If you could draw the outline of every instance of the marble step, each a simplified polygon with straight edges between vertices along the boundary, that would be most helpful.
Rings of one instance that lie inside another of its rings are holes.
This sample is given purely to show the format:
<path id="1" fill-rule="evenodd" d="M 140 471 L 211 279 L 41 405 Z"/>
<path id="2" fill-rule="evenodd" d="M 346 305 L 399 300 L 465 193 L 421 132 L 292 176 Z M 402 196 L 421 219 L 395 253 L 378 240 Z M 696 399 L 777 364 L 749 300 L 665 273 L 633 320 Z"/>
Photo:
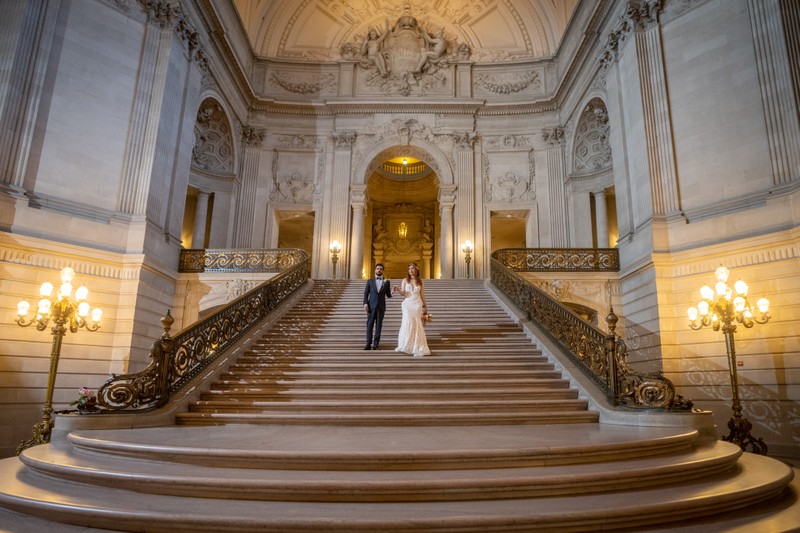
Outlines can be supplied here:
<path id="1" fill-rule="evenodd" d="M 0 478 L 5 480 L 5 491 L 0 494 L 0 506 L 59 522 L 124 531 L 168 531 L 176 532 L 267 531 L 295 532 L 324 531 L 328 532 L 381 531 L 592 531 L 662 525 L 670 522 L 726 513 L 731 516 L 744 507 L 753 506 L 780 495 L 790 478 L 791 472 L 787 466 L 767 458 L 754 458 L 744 454 L 734 469 L 682 482 L 677 485 L 662 483 L 655 486 L 595 493 L 455 501 L 389 502 L 338 502 L 266 501 L 242 499 L 200 498 L 138 492 L 124 489 L 121 482 L 112 487 L 63 481 L 32 472 L 19 462 L 7 460 L 0 462 Z"/>
<path id="2" fill-rule="evenodd" d="M 416 427 L 413 432 L 404 427 L 378 426 L 337 427 L 320 425 L 209 427 L 205 428 L 177 426 L 115 430 L 77 430 L 68 436 L 69 445 L 87 455 L 120 457 L 133 459 L 258 469 L 389 470 L 422 470 L 503 468 L 596 463 L 616 463 L 612 469 L 622 469 L 630 459 L 685 453 L 693 449 L 699 436 L 697 431 L 669 428 L 622 426 L 587 423 L 538 427 L 521 425 Z"/>
<path id="3" fill-rule="evenodd" d="M 175 420 L 178 425 L 275 424 L 300 424 L 344 426 L 418 426 L 457 425 L 566 424 L 596 422 L 600 419 L 598 413 L 591 411 L 582 411 L 498 410 L 486 412 L 433 412 L 428 410 L 369 412 L 340 412 L 329 410 L 316 413 L 312 412 L 268 413 L 242 413 L 190 412 L 178 413 Z"/>
<path id="4" fill-rule="evenodd" d="M 201 464 L 186 464 L 150 459 L 146 462 L 117 456 L 87 455 L 75 450 L 37 450 L 23 455 L 22 462 L 40 475 L 71 482 L 112 487 L 123 485 L 127 491 L 198 498 L 322 502 L 395 502 L 475 500 L 479 499 L 536 498 L 615 491 L 622 483 L 628 492 L 678 481 L 684 482 L 733 470 L 741 451 L 734 446 L 715 444 L 665 456 L 659 455 L 628 459 L 622 468 L 614 468 L 607 462 L 555 465 L 539 465 L 508 467 L 388 470 L 322 470 L 323 458 L 313 470 L 225 467 Z"/>
<path id="5" fill-rule="evenodd" d="M 238 388 L 234 387 L 229 387 L 224 390 L 211 390 L 201 393 L 201 400 L 213 400 L 219 398 L 227 398 L 237 402 L 254 400 L 267 401 L 273 400 L 278 401 L 299 401 L 319 399 L 344 399 L 348 398 L 361 399 L 437 398 L 456 399 L 474 398 L 475 392 L 473 388 L 465 388 L 458 390 L 405 389 L 391 390 L 380 389 L 376 390 L 361 389 L 357 390 L 323 389 L 316 387 L 308 389 L 296 388 L 289 390 L 278 387 L 267 388 L 263 387 L 247 387 L 243 386 Z M 575 399 L 578 395 L 577 390 L 564 388 L 560 390 L 542 388 L 513 391 L 506 389 L 481 389 L 481 398 L 488 399 L 507 399 L 511 393 L 517 399 L 536 399 L 540 398 L 557 399 Z"/>
<path id="6" fill-rule="evenodd" d="M 246 386 L 251 387 L 280 387 L 284 389 L 290 386 L 300 388 L 310 387 L 319 388 L 327 387 L 340 389 L 344 388 L 356 390 L 385 389 L 433 388 L 437 390 L 446 390 L 470 388 L 477 392 L 487 388 L 491 389 L 504 388 L 511 394 L 516 393 L 519 389 L 532 387 L 561 389 L 569 387 L 569 381 L 563 378 L 541 379 L 531 377 L 508 379 L 485 379 L 481 378 L 469 379 L 464 378 L 458 379 L 405 379 L 400 376 L 395 376 L 390 378 L 373 378 L 369 380 L 357 379 L 304 379 L 299 383 L 296 379 L 257 378 L 218 380 L 211 382 L 210 386 L 213 388 Z"/>
<path id="7" fill-rule="evenodd" d="M 392 399 L 382 400 L 371 398 L 367 401 L 338 399 L 312 400 L 297 402 L 229 401 L 224 399 L 214 400 L 203 400 L 192 403 L 190 412 L 238 413 L 255 412 L 267 414 L 293 411 L 323 413 L 328 412 L 333 414 L 359 412 L 369 415 L 378 412 L 392 412 L 399 410 L 421 414 L 425 411 L 435 411 L 439 413 L 478 413 L 499 412 L 512 409 L 519 412 L 558 411 L 579 411 L 588 409 L 588 401 L 579 399 L 514 399 L 483 399 L 478 403 L 474 399 L 464 400 L 417 400 L 405 399 L 401 401 Z"/>

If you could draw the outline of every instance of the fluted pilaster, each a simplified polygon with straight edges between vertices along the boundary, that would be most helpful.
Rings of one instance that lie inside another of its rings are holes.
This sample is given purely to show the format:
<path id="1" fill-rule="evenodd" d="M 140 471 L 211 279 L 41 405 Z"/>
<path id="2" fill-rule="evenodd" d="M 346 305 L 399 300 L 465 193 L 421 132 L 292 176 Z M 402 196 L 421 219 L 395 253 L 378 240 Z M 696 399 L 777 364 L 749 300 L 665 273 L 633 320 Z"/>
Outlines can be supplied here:
<path id="1" fill-rule="evenodd" d="M 29 157 L 52 43 L 55 23 L 60 2 L 56 0 L 45 2 L 38 0 L 3 0 L 0 10 L 0 56 L 0 184 L 21 192 Z"/>
<path id="2" fill-rule="evenodd" d="M 474 153 L 470 146 L 465 146 L 456 152 L 455 165 L 458 188 L 456 243 L 462 243 L 468 239 L 475 243 L 475 251 L 473 255 L 474 276 L 479 278 L 478 265 L 478 244 L 475 237 L 475 218 Z M 458 260 L 455 272 L 456 277 L 462 278 L 467 277 L 466 263 Z"/>
<path id="3" fill-rule="evenodd" d="M 550 226 L 552 246 L 558 248 L 565 248 L 569 246 L 569 220 L 566 213 L 565 178 L 565 166 L 564 143 L 565 132 L 563 127 L 558 126 L 543 131 L 543 137 L 548 145 L 546 152 L 547 159 L 548 181 L 550 192 Z"/>
<path id="4" fill-rule="evenodd" d="M 800 31 L 796 24 L 800 19 L 800 9 L 795 2 L 782 2 L 778 0 L 749 0 L 748 5 L 764 112 L 774 181 L 775 185 L 785 184 L 800 177 L 800 129 L 797 98 L 800 91 L 800 69 L 797 65 Z"/>
<path id="5" fill-rule="evenodd" d="M 145 31 L 138 80 L 134 98 L 128 147 L 123 165 L 123 172 L 117 209 L 123 213 L 138 214 L 145 213 L 156 148 L 157 136 L 164 99 L 169 62 L 172 34 L 171 28 L 166 29 L 156 24 L 147 24 Z"/>
<path id="6" fill-rule="evenodd" d="M 235 232 L 233 239 L 234 247 L 241 248 L 249 248 L 255 246 L 252 241 L 253 227 L 253 220 L 255 220 L 255 202 L 257 189 L 258 169 L 261 150 L 261 144 L 265 135 L 265 130 L 244 126 L 241 133 L 242 151 L 242 161 L 239 171 L 239 178 L 240 184 L 238 193 Z"/>

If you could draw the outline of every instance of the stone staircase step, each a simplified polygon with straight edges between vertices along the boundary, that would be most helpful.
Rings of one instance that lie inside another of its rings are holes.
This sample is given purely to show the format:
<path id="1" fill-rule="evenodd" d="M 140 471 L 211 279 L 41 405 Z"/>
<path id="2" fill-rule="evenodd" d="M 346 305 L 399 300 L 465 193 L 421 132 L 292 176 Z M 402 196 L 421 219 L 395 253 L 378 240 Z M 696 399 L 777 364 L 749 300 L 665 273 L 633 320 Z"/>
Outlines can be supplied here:
<path id="1" fill-rule="evenodd" d="M 761 462 L 745 453 L 734 470 L 684 481 L 677 487 L 667 483 L 631 491 L 611 490 L 607 492 L 497 499 L 479 499 L 458 501 L 378 502 L 262 501 L 242 498 L 230 499 L 194 497 L 189 499 L 179 496 L 129 491 L 98 484 L 79 484 L 33 473 L 18 462 L 3 461 L 0 465 L 0 477 L 6 480 L 6 491 L 0 495 L 0 505 L 17 510 L 34 510 L 37 516 L 64 522 L 116 530 L 141 531 L 145 523 L 148 530 L 187 532 L 253 531 L 258 530 L 290 532 L 301 531 L 351 532 L 356 531 L 573 531 L 606 530 L 660 524 L 712 514 L 733 513 L 748 505 L 754 505 L 779 495 L 787 482 L 785 465 L 768 459 Z M 225 486 L 224 480 L 216 477 L 212 482 Z"/>
<path id="2" fill-rule="evenodd" d="M 307 413 L 297 408 L 293 413 L 215 413 L 193 412 L 177 413 L 175 422 L 180 425 L 264 424 L 298 424 L 382 426 L 391 425 L 415 426 L 532 424 L 562 424 L 596 422 L 600 419 L 597 413 L 585 411 L 576 412 L 535 410 L 530 412 L 516 411 L 491 411 L 487 413 L 461 412 L 451 413 L 419 411 L 410 412 L 346 413 L 330 411 L 319 413 Z"/>
<path id="3" fill-rule="evenodd" d="M 278 388 L 273 388 L 271 392 L 264 388 L 241 387 L 222 390 L 212 390 L 201 393 L 201 400 L 212 400 L 218 397 L 229 398 L 233 401 L 263 401 L 267 400 L 282 401 L 289 399 L 293 401 L 303 401 L 307 399 L 340 399 L 351 398 L 386 399 L 409 398 L 440 398 L 455 399 L 474 398 L 475 390 L 470 388 L 446 391 L 423 389 L 407 389 L 390 391 L 361 389 L 355 390 L 319 389 L 320 388 L 283 390 Z M 560 390 L 546 389 L 529 389 L 522 391 L 513 391 L 514 397 L 530 399 L 534 398 L 567 399 L 577 398 L 578 392 L 574 389 L 564 389 Z M 510 392 L 506 389 L 481 389 L 481 397 L 486 399 L 507 398 Z"/>
<path id="4" fill-rule="evenodd" d="M 614 490 L 623 482 L 630 491 L 661 485 L 676 480 L 686 481 L 729 471 L 742 453 L 735 447 L 714 444 L 668 456 L 658 455 L 630 459 L 617 476 L 608 476 L 608 465 L 601 463 L 518 466 L 514 468 L 497 467 L 436 470 L 416 469 L 381 471 L 371 470 L 283 469 L 219 467 L 199 464 L 190 465 L 151 459 L 145 462 L 120 457 L 87 455 L 71 449 L 25 454 L 23 462 L 41 474 L 68 481 L 114 487 L 124 478 L 126 490 L 144 493 L 207 498 L 233 498 L 255 500 L 326 502 L 398 502 L 551 497 L 558 495 L 573 495 Z"/>

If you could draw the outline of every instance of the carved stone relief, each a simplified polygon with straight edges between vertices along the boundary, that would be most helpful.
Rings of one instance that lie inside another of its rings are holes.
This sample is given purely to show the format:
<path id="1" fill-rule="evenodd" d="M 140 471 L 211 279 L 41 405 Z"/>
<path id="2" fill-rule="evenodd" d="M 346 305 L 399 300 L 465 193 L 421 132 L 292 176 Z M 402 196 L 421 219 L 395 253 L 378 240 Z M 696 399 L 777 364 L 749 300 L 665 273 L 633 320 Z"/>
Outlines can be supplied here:
<path id="1" fill-rule="evenodd" d="M 503 148 L 513 149 L 516 148 L 526 147 L 530 145 L 531 141 L 530 136 L 509 134 L 508 135 L 487 137 L 485 141 L 485 146 L 492 149 Z"/>
<path id="2" fill-rule="evenodd" d="M 320 177 L 321 159 L 316 151 L 280 151 L 276 149 L 273 153 L 272 168 L 272 189 L 270 193 L 270 200 L 283 203 L 309 205 L 319 199 L 318 175 Z"/>
<path id="3" fill-rule="evenodd" d="M 448 67 L 454 62 L 470 58 L 470 48 L 464 45 L 456 46 L 454 39 L 448 39 L 443 27 L 427 29 L 421 26 L 416 18 L 410 15 L 406 7 L 406 13 L 398 18 L 392 27 L 386 19 L 383 30 L 373 27 L 368 29 L 360 44 L 347 43 L 341 47 L 342 56 L 346 59 L 358 59 L 360 68 L 367 72 L 363 85 L 364 89 L 373 89 L 382 94 L 419 95 L 448 92 L 452 82 L 452 73 Z"/>
<path id="4" fill-rule="evenodd" d="M 494 95 L 514 95 L 518 93 L 529 94 L 537 94 L 542 92 L 542 85 L 539 71 L 533 70 L 534 71 L 519 73 L 507 73 L 495 75 L 485 74 L 478 74 L 475 78 L 476 93 L 490 93 Z"/>
<path id="5" fill-rule="evenodd" d="M 575 172 L 581 173 L 594 172 L 611 168 L 611 150 L 608 138 L 609 134 L 609 125 L 607 111 L 604 103 L 598 98 L 594 98 L 587 105 L 579 120 L 577 128 L 573 151 L 573 167 Z"/>
<path id="6" fill-rule="evenodd" d="M 231 172 L 233 165 L 233 142 L 231 129 L 227 117 L 222 109 L 214 99 L 206 99 L 200 106 L 194 128 L 195 142 L 192 151 L 192 161 L 194 165 L 203 169 L 214 172 Z"/>
<path id="7" fill-rule="evenodd" d="M 335 92 L 336 86 L 336 77 L 332 74 L 327 74 L 320 76 L 315 76 L 311 77 L 298 75 L 294 75 L 283 72 L 272 71 L 269 81 L 271 85 L 279 87 L 288 92 L 303 95 L 310 95 L 320 93 L 331 93 Z"/>
<path id="8" fill-rule="evenodd" d="M 483 161 L 484 198 L 485 202 L 500 202 L 511 203 L 532 201 L 536 198 L 535 175 L 535 162 L 533 150 L 523 151 L 517 151 L 493 152 L 484 154 Z"/>

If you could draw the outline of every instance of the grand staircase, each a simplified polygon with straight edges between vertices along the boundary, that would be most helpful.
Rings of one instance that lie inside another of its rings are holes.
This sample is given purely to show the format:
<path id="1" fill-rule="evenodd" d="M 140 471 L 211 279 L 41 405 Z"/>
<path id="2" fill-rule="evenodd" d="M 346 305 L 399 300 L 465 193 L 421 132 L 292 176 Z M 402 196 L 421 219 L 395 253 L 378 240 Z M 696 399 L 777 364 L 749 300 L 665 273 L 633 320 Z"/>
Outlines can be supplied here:
<path id="1" fill-rule="evenodd" d="M 400 297 L 389 300 L 380 351 L 364 351 L 363 282 L 316 281 L 311 291 L 255 342 L 169 427 L 73 431 L 64 442 L 30 448 L 18 458 L 0 460 L 0 531 L 81 531 L 88 527 L 116 531 L 609 531 L 794 531 L 800 520 L 791 468 L 778 461 L 742 452 L 733 444 L 701 438 L 696 430 L 599 423 L 600 416 L 502 308 L 480 280 L 429 280 L 425 287 L 433 321 L 426 328 L 432 355 L 421 359 L 393 352 L 400 320 Z"/>

